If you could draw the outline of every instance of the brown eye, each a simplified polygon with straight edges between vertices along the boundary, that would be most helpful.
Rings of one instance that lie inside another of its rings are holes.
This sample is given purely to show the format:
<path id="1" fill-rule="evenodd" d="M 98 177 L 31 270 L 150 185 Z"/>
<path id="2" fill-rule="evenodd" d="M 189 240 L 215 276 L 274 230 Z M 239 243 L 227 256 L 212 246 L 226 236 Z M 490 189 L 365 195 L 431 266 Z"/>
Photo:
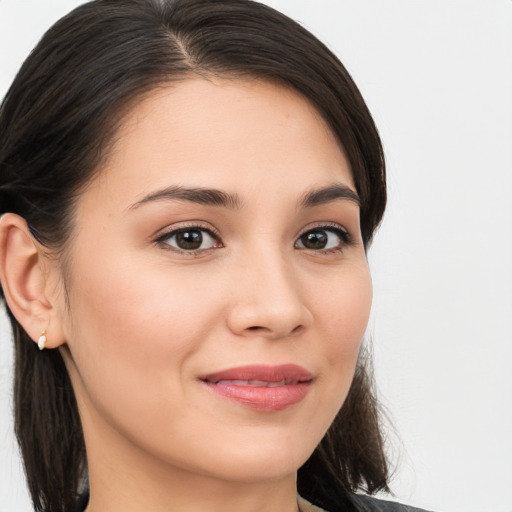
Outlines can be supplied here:
<path id="1" fill-rule="evenodd" d="M 332 250 L 341 249 L 346 245 L 350 243 L 350 236 L 347 232 L 340 228 L 328 227 L 322 227 L 309 230 L 300 236 L 296 243 L 296 247 L 311 250 Z"/>
<path id="2" fill-rule="evenodd" d="M 311 231 L 304 234 L 299 238 L 301 242 L 303 247 L 314 250 L 323 249 L 327 246 L 328 240 L 328 236 L 326 232 L 321 230 L 317 230 L 315 231 Z"/>
<path id="3" fill-rule="evenodd" d="M 183 228 L 177 229 L 166 234 L 159 238 L 158 242 L 166 245 L 181 251 L 193 251 L 206 250 L 220 245 L 216 236 L 208 230 L 199 227 Z"/>
<path id="4" fill-rule="evenodd" d="M 177 247 L 184 250 L 196 250 L 200 248 L 203 242 L 203 235 L 199 230 L 179 232 L 175 237 Z"/>

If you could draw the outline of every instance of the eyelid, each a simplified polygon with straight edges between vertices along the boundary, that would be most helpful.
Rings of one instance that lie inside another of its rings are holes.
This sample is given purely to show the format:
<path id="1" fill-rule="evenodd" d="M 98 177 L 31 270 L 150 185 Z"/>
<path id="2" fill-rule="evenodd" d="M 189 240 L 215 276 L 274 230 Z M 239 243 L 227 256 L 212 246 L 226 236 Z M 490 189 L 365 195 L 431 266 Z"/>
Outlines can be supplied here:
<path id="1" fill-rule="evenodd" d="M 336 232 L 341 239 L 340 243 L 340 247 L 336 248 L 312 250 L 305 247 L 299 249 L 308 250 L 317 253 L 341 252 L 345 248 L 348 246 L 354 245 L 355 241 L 354 237 L 348 229 L 340 224 L 332 222 L 320 222 L 322 221 L 307 226 L 297 235 L 295 245 L 296 245 L 302 236 L 310 231 L 321 230 Z"/>
<path id="2" fill-rule="evenodd" d="M 347 228 L 340 224 L 335 222 L 329 221 L 320 221 L 308 225 L 303 228 L 299 232 L 296 237 L 297 239 L 301 236 L 309 231 L 317 229 L 323 229 L 328 230 L 328 229 L 340 231 L 349 236 L 351 240 L 354 238 L 351 233 Z"/>
<path id="3" fill-rule="evenodd" d="M 206 232 L 220 244 L 219 247 L 224 247 L 219 233 L 213 226 L 204 224 L 199 221 L 190 221 L 185 223 L 168 227 L 154 236 L 154 243 L 157 244 L 165 245 L 165 249 L 174 252 L 188 255 L 192 255 L 200 253 L 205 253 L 213 248 L 191 250 L 183 250 L 165 243 L 165 240 L 181 232 L 189 230 L 197 230 Z"/>

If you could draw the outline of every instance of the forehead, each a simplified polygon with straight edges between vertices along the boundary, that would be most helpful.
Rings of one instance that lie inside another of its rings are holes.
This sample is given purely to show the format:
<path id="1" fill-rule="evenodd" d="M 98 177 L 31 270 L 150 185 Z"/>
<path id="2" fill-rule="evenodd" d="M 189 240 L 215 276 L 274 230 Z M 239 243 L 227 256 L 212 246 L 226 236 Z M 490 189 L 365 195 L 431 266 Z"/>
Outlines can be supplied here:
<path id="1" fill-rule="evenodd" d="M 343 149 L 325 121 L 310 101 L 291 89 L 263 81 L 230 79 L 209 80 L 196 78 L 174 83 L 154 90 L 135 105 L 125 117 L 118 131 L 108 159 L 100 171 L 91 188 L 108 187 L 117 196 L 142 196 L 153 188 L 172 185 L 221 188 L 236 191 L 243 195 L 271 185 L 282 190 L 296 189 L 301 194 L 305 188 L 319 186 L 335 181 L 353 185 L 351 171 Z"/>

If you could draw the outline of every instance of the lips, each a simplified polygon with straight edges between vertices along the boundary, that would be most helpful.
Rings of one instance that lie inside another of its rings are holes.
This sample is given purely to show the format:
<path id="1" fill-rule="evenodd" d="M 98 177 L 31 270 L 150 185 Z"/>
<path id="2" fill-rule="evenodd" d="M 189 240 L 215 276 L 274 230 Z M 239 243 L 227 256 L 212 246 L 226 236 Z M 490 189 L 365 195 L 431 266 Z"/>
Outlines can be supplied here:
<path id="1" fill-rule="evenodd" d="M 312 374 L 301 366 L 290 364 L 274 366 L 261 365 L 232 368 L 200 377 L 200 381 L 211 391 L 227 399 L 237 402 L 241 405 L 264 412 L 280 411 L 301 401 L 306 395 L 313 380 Z"/>

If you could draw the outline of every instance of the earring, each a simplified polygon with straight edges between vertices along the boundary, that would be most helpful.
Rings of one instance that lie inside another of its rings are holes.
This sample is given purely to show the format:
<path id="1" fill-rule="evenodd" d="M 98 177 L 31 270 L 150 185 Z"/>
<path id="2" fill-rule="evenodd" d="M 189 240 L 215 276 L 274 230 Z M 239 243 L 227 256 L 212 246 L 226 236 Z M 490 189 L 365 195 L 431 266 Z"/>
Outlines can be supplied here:
<path id="1" fill-rule="evenodd" d="M 41 351 L 45 349 L 47 340 L 47 334 L 46 330 L 47 329 L 43 330 L 40 337 L 39 336 L 38 345 L 40 351 L 41 349 Z"/>

